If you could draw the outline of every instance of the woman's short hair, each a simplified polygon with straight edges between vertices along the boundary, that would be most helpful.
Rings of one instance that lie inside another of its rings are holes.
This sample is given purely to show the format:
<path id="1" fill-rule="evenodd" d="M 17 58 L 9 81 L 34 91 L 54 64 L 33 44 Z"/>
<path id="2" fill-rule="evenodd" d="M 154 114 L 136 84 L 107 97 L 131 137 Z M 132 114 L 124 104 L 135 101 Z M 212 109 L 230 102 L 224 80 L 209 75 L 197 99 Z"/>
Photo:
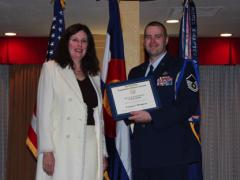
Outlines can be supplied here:
<path id="1" fill-rule="evenodd" d="M 81 61 L 81 66 L 84 73 L 86 74 L 88 73 L 92 75 L 96 75 L 99 71 L 99 62 L 96 53 L 95 45 L 94 41 L 93 36 L 89 28 L 85 25 L 78 23 L 79 24 L 74 24 L 70 26 L 66 29 L 58 43 L 56 51 L 54 58 L 57 63 L 63 68 L 64 68 L 68 65 L 70 65 L 73 69 L 73 62 L 70 55 L 68 47 L 68 44 L 71 36 L 81 31 L 85 32 L 87 36 L 88 43 L 87 50 L 86 54 Z"/>

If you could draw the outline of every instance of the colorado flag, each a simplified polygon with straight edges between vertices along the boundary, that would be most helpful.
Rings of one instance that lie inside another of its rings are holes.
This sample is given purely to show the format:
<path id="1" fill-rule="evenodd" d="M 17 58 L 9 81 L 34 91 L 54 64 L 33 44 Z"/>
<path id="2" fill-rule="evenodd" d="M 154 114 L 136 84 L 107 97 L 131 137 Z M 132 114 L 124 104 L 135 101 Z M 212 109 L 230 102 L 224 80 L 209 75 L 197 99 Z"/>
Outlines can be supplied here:
<path id="1" fill-rule="evenodd" d="M 107 33 L 106 38 L 106 43 L 101 77 L 102 81 L 103 97 L 104 109 L 105 131 L 106 135 L 107 147 L 109 155 L 109 175 L 111 180 L 131 180 L 131 163 L 130 140 L 130 130 L 128 126 L 122 121 L 117 121 L 117 124 L 112 118 L 108 100 L 106 95 L 106 91 L 105 86 L 110 83 L 126 80 L 126 73 L 124 57 L 124 52 L 123 39 L 122 35 L 120 18 L 118 2 L 117 0 L 109 0 L 109 21 Z"/>

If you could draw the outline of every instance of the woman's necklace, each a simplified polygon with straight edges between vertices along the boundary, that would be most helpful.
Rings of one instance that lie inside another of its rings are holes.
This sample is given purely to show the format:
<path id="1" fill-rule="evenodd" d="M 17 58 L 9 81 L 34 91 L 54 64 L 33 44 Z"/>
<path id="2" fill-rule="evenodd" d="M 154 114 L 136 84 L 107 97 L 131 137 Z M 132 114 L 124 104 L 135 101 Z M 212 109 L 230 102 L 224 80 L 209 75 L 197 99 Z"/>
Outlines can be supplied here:
<path id="1" fill-rule="evenodd" d="M 81 69 L 76 69 L 78 70 L 75 69 L 73 70 L 75 75 L 77 79 L 81 81 L 85 79 L 85 75 L 82 71 Z"/>

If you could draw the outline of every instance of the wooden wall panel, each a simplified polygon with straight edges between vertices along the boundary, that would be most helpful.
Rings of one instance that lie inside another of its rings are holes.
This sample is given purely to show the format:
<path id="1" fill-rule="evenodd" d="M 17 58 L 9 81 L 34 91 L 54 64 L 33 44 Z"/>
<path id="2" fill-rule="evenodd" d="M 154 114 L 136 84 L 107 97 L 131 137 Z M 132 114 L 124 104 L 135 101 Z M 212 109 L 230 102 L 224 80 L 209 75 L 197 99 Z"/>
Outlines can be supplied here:
<path id="1" fill-rule="evenodd" d="M 8 144 L 7 167 L 6 180 L 34 180 L 35 174 L 36 161 L 26 146 L 25 142 L 26 140 L 28 128 L 30 124 L 34 105 L 36 101 L 36 96 L 38 77 L 39 77 L 41 65 L 12 65 L 10 68 L 10 82 L 9 89 L 10 87 L 9 100 L 9 115 Z"/>
<path id="2" fill-rule="evenodd" d="M 102 64 L 104 55 L 105 47 L 105 40 L 106 36 L 104 35 L 94 35 L 94 39 L 97 53 L 97 55 L 99 59 L 100 63 L 100 69 L 102 68 Z"/>

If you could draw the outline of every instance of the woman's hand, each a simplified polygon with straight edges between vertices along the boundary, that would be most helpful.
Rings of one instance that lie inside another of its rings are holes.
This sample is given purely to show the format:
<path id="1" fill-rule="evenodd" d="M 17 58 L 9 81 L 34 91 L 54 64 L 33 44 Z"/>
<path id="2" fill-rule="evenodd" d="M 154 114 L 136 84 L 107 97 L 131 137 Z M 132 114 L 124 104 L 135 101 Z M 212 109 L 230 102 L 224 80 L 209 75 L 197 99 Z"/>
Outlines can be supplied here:
<path id="1" fill-rule="evenodd" d="M 43 155 L 43 170 L 50 176 L 52 176 L 54 172 L 55 160 L 53 152 L 44 152 Z"/>
<path id="2" fill-rule="evenodd" d="M 103 173 L 106 169 L 107 170 L 108 165 L 108 161 L 106 157 L 104 157 L 103 160 Z"/>

